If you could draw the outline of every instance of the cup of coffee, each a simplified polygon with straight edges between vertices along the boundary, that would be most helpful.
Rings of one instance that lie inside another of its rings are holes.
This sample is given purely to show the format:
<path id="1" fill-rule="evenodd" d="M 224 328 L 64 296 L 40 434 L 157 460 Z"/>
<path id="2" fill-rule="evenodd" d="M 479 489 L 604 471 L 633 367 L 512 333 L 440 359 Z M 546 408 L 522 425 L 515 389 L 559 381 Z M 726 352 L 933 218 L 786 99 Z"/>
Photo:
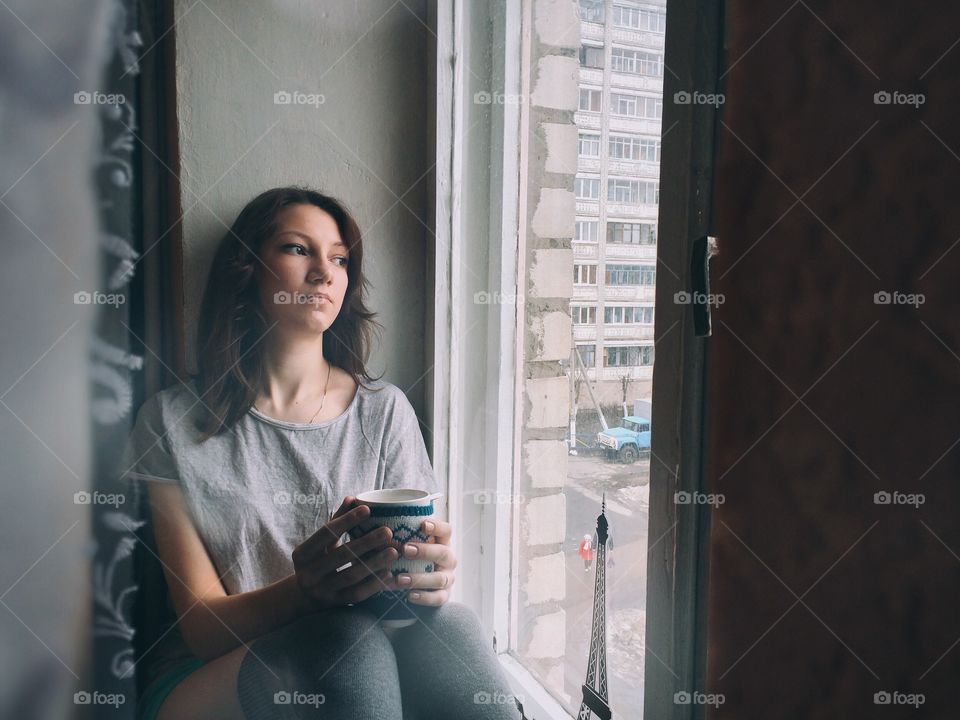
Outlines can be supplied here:
<path id="1" fill-rule="evenodd" d="M 390 527 L 393 533 L 392 542 L 397 545 L 401 556 L 389 567 L 394 577 L 402 573 L 421 573 L 433 571 L 433 563 L 422 559 L 403 557 L 402 544 L 409 542 L 434 542 L 423 531 L 421 527 L 424 520 L 434 516 L 434 501 L 443 495 L 411 488 L 398 488 L 368 491 L 357 495 L 356 505 L 366 505 L 370 507 L 370 516 L 349 532 L 350 539 L 355 539 L 384 526 Z M 409 589 L 382 590 L 362 602 L 360 606 L 376 614 L 383 626 L 389 628 L 406 627 L 417 622 L 416 607 L 408 602 Z"/>

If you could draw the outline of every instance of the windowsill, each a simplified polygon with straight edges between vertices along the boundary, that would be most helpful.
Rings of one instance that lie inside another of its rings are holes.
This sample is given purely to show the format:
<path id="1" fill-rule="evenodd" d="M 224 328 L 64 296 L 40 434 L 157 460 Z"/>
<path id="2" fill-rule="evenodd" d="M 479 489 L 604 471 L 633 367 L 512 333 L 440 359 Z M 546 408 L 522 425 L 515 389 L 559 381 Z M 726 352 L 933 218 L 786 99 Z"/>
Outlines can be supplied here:
<path id="1" fill-rule="evenodd" d="M 518 660 L 508 653 L 501 653 L 498 657 L 509 679 L 513 694 L 520 699 L 526 717 L 532 720 L 574 720 L 574 716 L 569 713 Z"/>

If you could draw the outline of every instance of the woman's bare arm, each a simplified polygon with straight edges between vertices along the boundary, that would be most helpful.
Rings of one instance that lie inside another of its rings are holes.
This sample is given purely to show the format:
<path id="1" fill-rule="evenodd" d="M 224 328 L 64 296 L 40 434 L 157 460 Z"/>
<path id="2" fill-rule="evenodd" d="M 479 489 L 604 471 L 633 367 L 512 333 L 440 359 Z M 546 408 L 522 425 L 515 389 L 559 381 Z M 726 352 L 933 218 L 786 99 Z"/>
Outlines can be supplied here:
<path id="1" fill-rule="evenodd" d="M 227 594 L 188 513 L 181 488 L 177 485 L 148 482 L 148 492 L 158 554 L 163 565 L 168 587 L 185 642 L 195 655 L 205 661 L 222 655 L 311 611 L 311 605 L 301 591 L 293 574 L 268 586 L 249 592 L 232 595 Z"/>

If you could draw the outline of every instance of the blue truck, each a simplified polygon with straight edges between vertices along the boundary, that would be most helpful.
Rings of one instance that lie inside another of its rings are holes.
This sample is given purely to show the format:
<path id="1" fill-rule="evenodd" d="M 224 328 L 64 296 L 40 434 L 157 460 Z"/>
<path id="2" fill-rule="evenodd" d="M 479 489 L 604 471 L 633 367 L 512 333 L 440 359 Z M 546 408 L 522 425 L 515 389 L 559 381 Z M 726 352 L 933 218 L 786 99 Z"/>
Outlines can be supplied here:
<path id="1" fill-rule="evenodd" d="M 624 417 L 619 427 L 612 427 L 597 434 L 597 444 L 604 451 L 607 458 L 629 464 L 635 462 L 641 454 L 650 453 L 650 437 L 651 427 L 650 420 L 640 416 L 632 415 Z"/>

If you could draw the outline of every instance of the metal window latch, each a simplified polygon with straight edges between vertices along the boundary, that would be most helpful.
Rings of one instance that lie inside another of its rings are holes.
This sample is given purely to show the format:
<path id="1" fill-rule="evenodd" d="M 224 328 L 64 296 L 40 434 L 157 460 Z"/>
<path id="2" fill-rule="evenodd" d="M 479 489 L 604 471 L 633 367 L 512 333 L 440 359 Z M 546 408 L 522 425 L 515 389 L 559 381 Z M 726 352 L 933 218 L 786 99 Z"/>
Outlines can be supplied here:
<path id="1" fill-rule="evenodd" d="M 709 268 L 710 260 L 718 252 L 717 239 L 713 236 L 704 236 L 694 241 L 691 262 L 691 291 L 690 302 L 692 306 L 694 325 L 694 336 L 699 337 L 709 337 L 712 333 L 711 313 L 710 276 Z"/>

